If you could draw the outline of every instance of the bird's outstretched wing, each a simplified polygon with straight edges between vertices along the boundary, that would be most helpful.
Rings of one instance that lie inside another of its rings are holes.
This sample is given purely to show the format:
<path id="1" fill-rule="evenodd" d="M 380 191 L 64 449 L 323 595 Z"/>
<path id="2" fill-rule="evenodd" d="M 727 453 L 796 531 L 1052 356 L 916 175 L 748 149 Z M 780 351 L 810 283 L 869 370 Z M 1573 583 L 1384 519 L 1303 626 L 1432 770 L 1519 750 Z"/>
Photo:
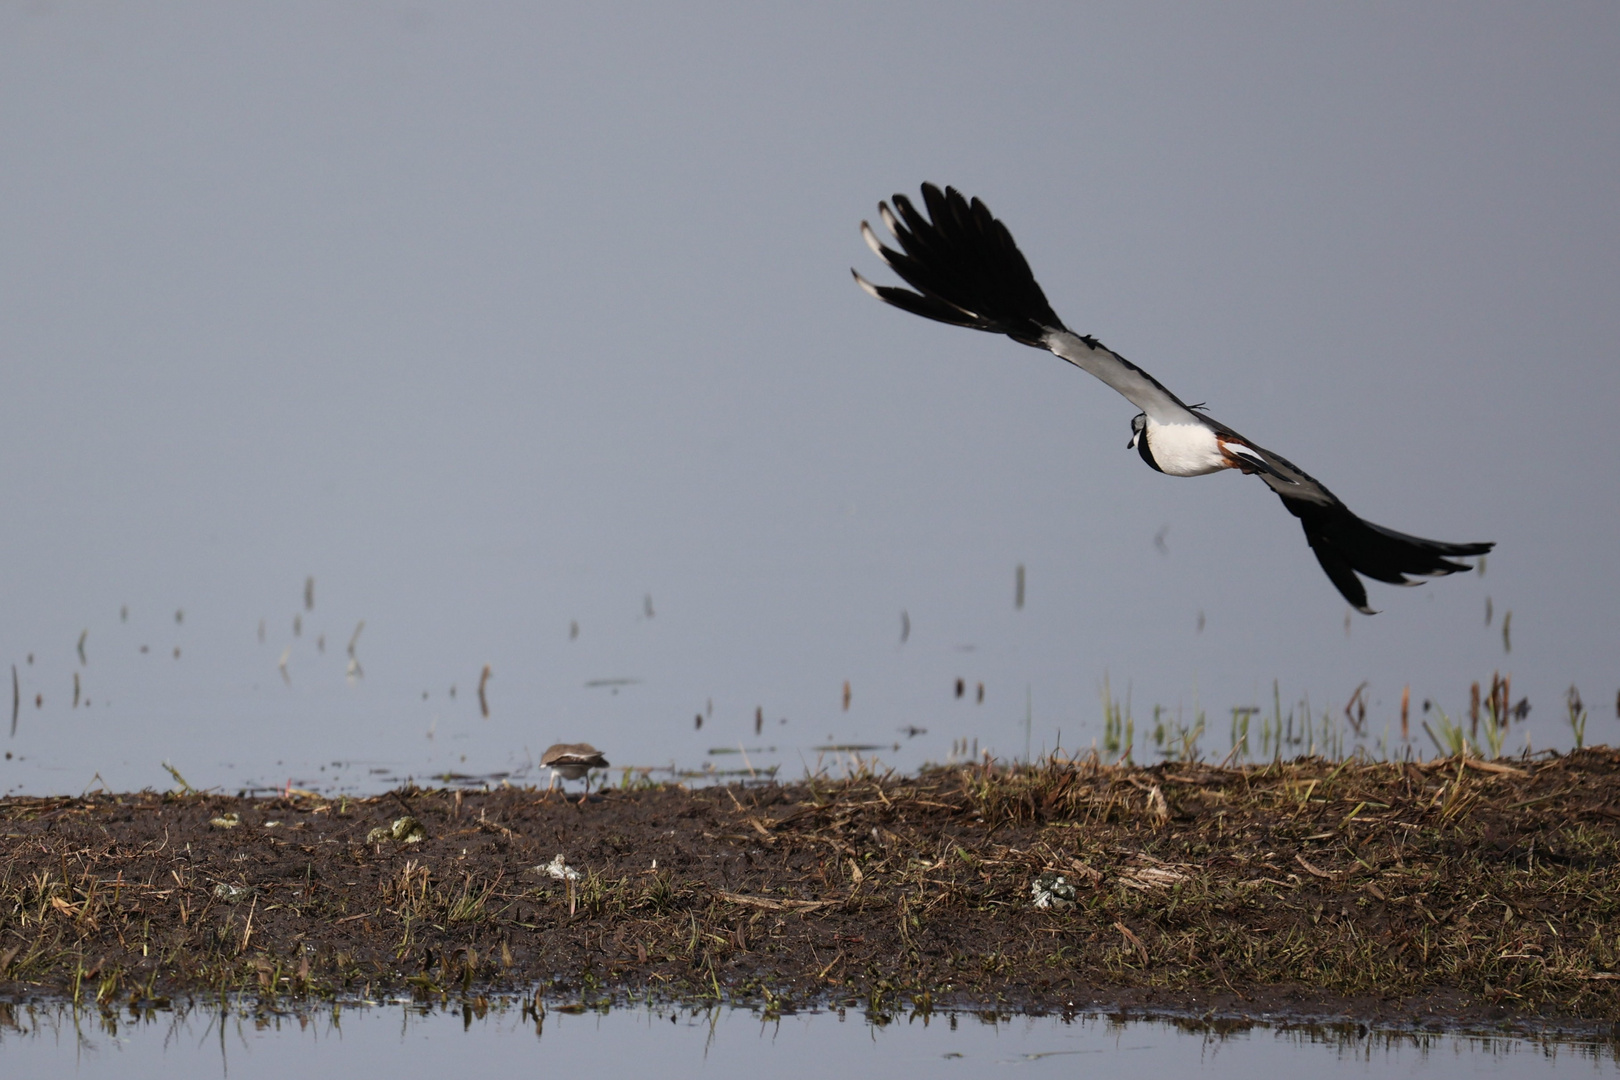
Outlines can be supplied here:
<path id="1" fill-rule="evenodd" d="M 923 216 L 903 193 L 878 207 L 881 219 L 902 250 L 896 251 L 882 244 L 866 221 L 861 233 L 872 250 L 917 291 L 873 284 L 852 269 L 856 281 L 871 295 L 905 311 L 950 324 L 1007 335 L 1020 343 L 1046 349 L 1106 382 L 1158 423 L 1198 423 L 1188 407 L 1150 375 L 1091 337 L 1069 331 L 1052 309 L 1006 226 L 976 197 L 970 201 L 955 189 L 924 184 L 921 191 L 929 216 Z"/>
<path id="2" fill-rule="evenodd" d="M 1484 555 L 1494 547 L 1493 542 L 1451 543 L 1415 537 L 1363 520 L 1348 509 L 1331 491 L 1292 462 L 1229 431 L 1223 425 L 1215 424 L 1218 430 L 1241 441 L 1245 456 L 1254 455 L 1265 466 L 1254 470 L 1300 521 L 1308 542 L 1326 574 L 1349 603 L 1365 614 L 1372 614 L 1364 586 L 1356 574 L 1394 585 L 1419 585 L 1407 577 L 1437 577 L 1471 569 L 1467 564 L 1450 561 L 1455 558 Z"/>
<path id="3" fill-rule="evenodd" d="M 1089 336 L 1074 334 L 1057 317 L 1007 228 L 976 197 L 970 201 L 953 188 L 924 184 L 921 191 L 929 216 L 922 216 L 904 194 L 879 207 L 881 219 L 902 250 L 896 251 L 882 244 L 865 221 L 861 233 L 872 250 L 916 291 L 872 284 L 852 269 L 856 282 L 871 295 L 899 309 L 942 322 L 1006 335 L 1023 344 L 1044 348 L 1098 377 L 1137 406 L 1157 424 L 1204 424 L 1221 434 L 1241 470 L 1258 474 L 1300 521 L 1309 544 L 1333 585 L 1357 610 L 1372 614 L 1359 574 L 1390 584 L 1415 585 L 1407 576 L 1433 577 L 1470 569 L 1451 559 L 1486 554 L 1494 545 L 1488 542 L 1456 544 L 1413 537 L 1360 519 L 1319 482 L 1286 459 L 1260 447 L 1202 413 L 1196 413 L 1151 376 Z"/>

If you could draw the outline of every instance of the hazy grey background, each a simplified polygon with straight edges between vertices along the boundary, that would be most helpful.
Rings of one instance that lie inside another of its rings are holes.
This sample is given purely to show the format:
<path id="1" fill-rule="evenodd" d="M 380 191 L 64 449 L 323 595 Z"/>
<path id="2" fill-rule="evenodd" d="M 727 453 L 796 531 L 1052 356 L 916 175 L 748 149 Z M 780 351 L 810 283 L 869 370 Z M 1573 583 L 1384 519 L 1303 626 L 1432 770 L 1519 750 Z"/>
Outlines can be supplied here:
<path id="1" fill-rule="evenodd" d="M 1457 712 L 1472 680 L 1511 670 L 1537 746 L 1564 740 L 1559 702 L 1573 681 L 1594 710 L 1590 739 L 1613 739 L 1620 673 L 1615 416 L 1620 400 L 1620 11 L 1610 5 L 580 5 L 33 5 L 0 6 L 0 662 L 18 664 L 24 708 L 0 780 L 7 791 L 166 784 L 165 759 L 201 785 L 505 769 L 557 739 L 591 739 L 619 763 L 699 765 L 710 747 L 744 743 L 796 771 L 824 740 L 905 744 L 884 759 L 909 767 L 972 735 L 1001 755 L 1021 753 L 1027 699 L 1036 748 L 1098 737 L 1104 676 L 1141 718 L 1155 704 L 1213 713 L 1205 748 L 1226 752 L 1226 709 L 1282 696 L 1335 707 L 1369 679 L 1375 732 L 1392 722 L 1402 685 Z M 1403 591 L 1373 585 L 1378 617 L 1351 620 L 1279 502 L 1253 478 L 1166 479 L 1125 449 L 1132 407 L 1097 382 L 1038 352 L 885 309 L 853 287 L 847 268 L 881 273 L 856 232 L 879 200 L 929 178 L 982 196 L 1011 225 L 1059 312 L 1253 438 L 1301 463 L 1369 519 L 1428 537 L 1500 542 L 1487 571 Z M 344 646 L 360 619 L 362 678 L 346 683 Z M 983 706 L 951 698 L 956 677 L 988 687 Z M 473 690 L 487 662 L 492 716 L 480 719 Z M 1028 606 L 1012 608 L 1016 564 L 1028 566 Z M 309 574 L 317 604 L 292 631 Z M 1513 653 L 1505 656 L 1499 622 L 1512 609 Z"/>

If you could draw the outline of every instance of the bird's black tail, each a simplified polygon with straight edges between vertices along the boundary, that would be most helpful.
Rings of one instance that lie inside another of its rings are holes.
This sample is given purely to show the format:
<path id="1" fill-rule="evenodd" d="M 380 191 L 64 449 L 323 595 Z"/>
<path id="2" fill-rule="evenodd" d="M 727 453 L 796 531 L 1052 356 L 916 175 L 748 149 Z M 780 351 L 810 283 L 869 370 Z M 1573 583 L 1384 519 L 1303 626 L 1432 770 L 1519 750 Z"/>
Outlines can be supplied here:
<path id="1" fill-rule="evenodd" d="M 904 194 L 893 196 L 894 211 L 880 202 L 879 215 L 903 251 L 896 251 L 880 243 L 867 223 L 862 223 L 862 233 L 873 250 L 917 292 L 890 286 L 875 286 L 853 270 L 856 281 L 871 295 L 903 310 L 949 324 L 1005 334 L 1025 344 L 1038 345 L 1046 331 L 1064 329 L 1008 230 L 977 197 L 970 201 L 953 188 L 924 183 L 921 189 L 929 217 L 924 217 Z"/>

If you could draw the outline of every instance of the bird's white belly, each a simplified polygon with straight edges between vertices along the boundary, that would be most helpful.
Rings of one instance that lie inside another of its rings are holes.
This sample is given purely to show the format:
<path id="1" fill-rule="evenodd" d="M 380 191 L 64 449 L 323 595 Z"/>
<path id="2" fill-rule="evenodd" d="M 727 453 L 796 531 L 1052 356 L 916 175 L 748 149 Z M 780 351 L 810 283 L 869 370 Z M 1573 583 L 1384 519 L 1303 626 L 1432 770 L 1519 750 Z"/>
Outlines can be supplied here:
<path id="1" fill-rule="evenodd" d="M 1217 442 L 1215 432 L 1200 424 L 1177 424 L 1155 425 L 1150 422 L 1146 430 L 1150 451 L 1155 462 L 1164 473 L 1179 476 L 1193 476 L 1206 474 L 1230 467 Z"/>

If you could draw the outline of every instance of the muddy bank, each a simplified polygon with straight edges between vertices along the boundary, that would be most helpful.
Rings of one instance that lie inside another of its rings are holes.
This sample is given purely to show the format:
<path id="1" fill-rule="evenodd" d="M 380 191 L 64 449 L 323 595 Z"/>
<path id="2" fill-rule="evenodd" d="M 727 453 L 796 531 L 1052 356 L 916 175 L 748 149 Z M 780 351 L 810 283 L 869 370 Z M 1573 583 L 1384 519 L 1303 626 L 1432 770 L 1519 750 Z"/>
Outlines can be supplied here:
<path id="1" fill-rule="evenodd" d="M 159 793 L 0 800 L 0 999 L 64 995 L 111 1006 L 222 991 L 321 997 L 407 991 L 424 996 L 533 990 L 585 1000 L 632 994 L 756 1001 L 768 1009 L 832 1000 L 884 1010 L 971 1005 L 1051 1011 L 1286 1013 L 1418 1026 L 1532 1026 L 1610 1033 L 1620 1014 L 1620 753 L 1598 749 L 1529 761 L 1372 764 L 1312 760 L 1235 770 L 1184 764 L 1143 769 L 1076 762 L 695 790 L 666 786 L 607 790 L 584 804 L 517 787 L 480 793 L 409 789 L 361 801 L 294 792 L 270 800 Z"/>

